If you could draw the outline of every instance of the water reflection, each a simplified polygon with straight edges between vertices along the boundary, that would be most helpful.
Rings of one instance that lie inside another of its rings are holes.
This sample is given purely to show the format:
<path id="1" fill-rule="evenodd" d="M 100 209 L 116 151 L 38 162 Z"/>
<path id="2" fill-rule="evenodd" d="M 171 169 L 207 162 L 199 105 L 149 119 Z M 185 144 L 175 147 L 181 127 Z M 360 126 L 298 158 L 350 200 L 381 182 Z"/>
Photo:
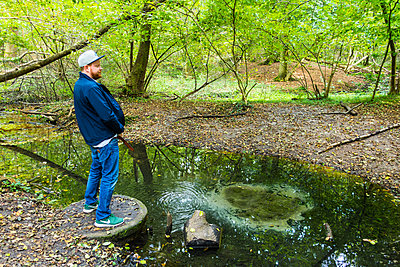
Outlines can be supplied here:
<path id="1" fill-rule="evenodd" d="M 125 153 L 127 150 L 129 154 L 133 159 L 133 171 L 136 183 L 137 182 L 138 182 L 139 177 L 138 170 L 138 166 L 140 170 L 144 181 L 144 182 L 148 184 L 151 184 L 153 179 L 152 169 L 151 168 L 149 159 L 147 155 L 146 146 L 143 144 L 132 144 L 131 146 L 133 147 L 134 151 L 129 150 L 125 149 Z"/>
<path id="2" fill-rule="evenodd" d="M 187 148 L 145 146 L 137 143 L 134 154 L 121 145 L 120 176 L 115 192 L 140 199 L 147 206 L 149 213 L 149 226 L 153 227 L 154 234 L 143 247 L 137 248 L 138 253 L 150 264 L 167 261 L 172 265 L 213 266 L 225 265 L 284 266 L 350 266 L 397 265 L 399 260 L 400 242 L 400 210 L 390 195 L 377 185 L 366 183 L 357 177 L 347 176 L 331 170 L 275 158 L 253 156 L 242 154 L 221 153 Z M 301 220 L 293 219 L 286 222 L 291 226 L 284 231 L 276 231 L 269 229 L 252 229 L 244 227 L 236 222 L 225 218 L 211 205 L 209 197 L 216 189 L 237 184 L 258 185 L 267 187 L 279 185 L 295 188 L 307 194 L 314 208 L 303 212 Z M 89 150 L 79 135 L 64 134 L 56 141 L 27 143 L 20 146 L 46 158 L 85 178 L 91 162 Z M 195 208 L 206 211 L 208 221 L 224 228 L 221 248 L 216 252 L 205 255 L 191 255 L 185 252 L 182 231 L 183 223 L 190 218 Z M 42 178 L 44 170 L 47 177 L 54 177 L 49 184 L 45 179 L 38 181 L 44 185 L 65 190 L 58 196 L 61 202 L 66 204 L 82 199 L 84 192 L 84 185 L 68 177 L 59 177 L 58 172 L 14 152 L 0 148 L 1 158 L 9 163 L 30 168 L 33 176 Z M 167 210 L 173 215 L 172 243 L 167 243 L 164 237 Z M 324 223 L 328 223 L 332 230 L 333 240 L 328 242 Z"/>

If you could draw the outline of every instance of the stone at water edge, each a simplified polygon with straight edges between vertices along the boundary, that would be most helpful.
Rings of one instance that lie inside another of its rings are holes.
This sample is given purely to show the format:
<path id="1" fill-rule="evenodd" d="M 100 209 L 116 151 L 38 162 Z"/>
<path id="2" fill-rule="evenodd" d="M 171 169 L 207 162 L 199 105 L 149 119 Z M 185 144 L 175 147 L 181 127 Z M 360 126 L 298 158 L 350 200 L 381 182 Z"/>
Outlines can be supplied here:
<path id="1" fill-rule="evenodd" d="M 195 210 L 191 218 L 186 222 L 184 227 L 185 243 L 186 247 L 195 249 L 202 248 L 209 248 L 218 249 L 220 245 L 221 240 L 222 228 L 214 224 L 209 224 L 206 219 L 206 215 L 204 211 Z"/>

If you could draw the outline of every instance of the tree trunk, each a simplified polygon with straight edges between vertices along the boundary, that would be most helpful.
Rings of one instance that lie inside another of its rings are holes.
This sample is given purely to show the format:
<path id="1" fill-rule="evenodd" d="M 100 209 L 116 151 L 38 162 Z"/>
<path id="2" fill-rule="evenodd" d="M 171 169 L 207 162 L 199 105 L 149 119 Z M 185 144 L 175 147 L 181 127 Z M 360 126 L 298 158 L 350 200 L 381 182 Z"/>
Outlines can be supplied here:
<path id="1" fill-rule="evenodd" d="M 132 67 L 132 59 L 133 43 L 131 42 L 130 68 L 128 76 L 126 80 L 126 85 L 124 89 L 124 94 L 128 95 L 137 96 L 141 95 L 145 93 L 146 87 L 146 74 L 150 51 L 151 45 L 151 23 L 150 25 L 151 16 L 148 14 L 152 12 L 159 6 L 167 0 L 159 0 L 157 1 L 150 1 L 145 3 L 141 13 L 142 15 L 143 23 L 140 30 L 141 36 L 141 40 L 139 46 L 137 55 L 134 63 Z"/>
<path id="2" fill-rule="evenodd" d="M 400 92 L 400 71 L 398 72 L 397 85 L 397 91 Z"/>
<path id="3" fill-rule="evenodd" d="M 288 62 L 287 64 L 288 56 L 288 49 L 286 45 L 284 45 L 281 52 L 279 69 L 278 74 L 278 76 L 274 79 L 277 81 L 286 81 L 286 79 L 288 72 Z"/>
<path id="4" fill-rule="evenodd" d="M 324 98 L 328 98 L 330 91 L 332 83 L 333 78 L 336 72 L 339 65 L 340 60 L 342 55 L 343 49 L 343 44 L 340 48 L 338 57 L 335 63 L 334 61 L 331 70 L 331 74 L 329 75 L 328 82 L 326 85 L 324 96 Z"/>
<path id="5" fill-rule="evenodd" d="M 135 62 L 132 67 L 126 84 L 127 88 L 126 93 L 129 95 L 138 96 L 145 93 L 145 86 L 144 88 L 146 72 L 149 58 L 151 40 L 151 24 L 144 24 L 141 30 L 142 40 L 139 45 L 139 49 L 136 58 Z"/>
<path id="6" fill-rule="evenodd" d="M 389 95 L 398 95 L 399 93 L 398 89 L 396 86 L 396 61 L 397 55 L 395 47 L 395 44 L 392 38 L 390 41 L 389 39 L 389 45 L 391 52 L 391 67 L 390 82 L 390 86 Z"/>
<path id="7" fill-rule="evenodd" d="M 363 66 L 368 66 L 369 64 L 369 62 L 370 56 L 368 55 L 365 60 L 363 64 Z"/>
<path id="8" fill-rule="evenodd" d="M 391 15 L 392 17 L 392 11 L 393 11 L 390 6 L 390 2 L 389 1 L 388 7 L 385 2 L 380 2 L 381 8 L 382 8 L 382 12 L 384 16 L 384 20 L 387 25 L 388 39 L 388 45 L 390 49 L 391 59 L 391 67 L 390 82 L 390 86 L 389 95 L 395 95 L 399 94 L 399 92 L 396 88 L 395 84 L 396 66 L 396 53 L 395 44 L 393 38 L 392 20 Z"/>
<path id="9" fill-rule="evenodd" d="M 18 56 L 18 50 L 16 45 L 12 43 L 5 42 L 4 45 L 4 57 L 7 58 L 14 58 Z M 9 31 L 13 32 L 17 37 L 19 34 L 18 29 L 15 27 L 10 27 Z"/>
<path id="10" fill-rule="evenodd" d="M 373 93 L 372 97 L 370 101 L 373 101 L 377 91 L 379 83 L 380 77 L 382 72 L 383 66 L 386 60 L 387 54 L 388 56 L 389 47 L 390 43 L 388 41 L 388 44 L 386 48 L 383 60 L 381 65 L 380 66 L 377 78 L 376 79 L 375 87 Z"/>
<path id="11" fill-rule="evenodd" d="M 129 154 L 134 158 L 134 164 L 139 166 L 141 172 L 143 176 L 144 182 L 147 184 L 151 184 L 153 180 L 153 176 L 152 171 L 147 153 L 146 146 L 142 144 L 131 144 L 134 149 L 134 151 L 129 150 Z"/>

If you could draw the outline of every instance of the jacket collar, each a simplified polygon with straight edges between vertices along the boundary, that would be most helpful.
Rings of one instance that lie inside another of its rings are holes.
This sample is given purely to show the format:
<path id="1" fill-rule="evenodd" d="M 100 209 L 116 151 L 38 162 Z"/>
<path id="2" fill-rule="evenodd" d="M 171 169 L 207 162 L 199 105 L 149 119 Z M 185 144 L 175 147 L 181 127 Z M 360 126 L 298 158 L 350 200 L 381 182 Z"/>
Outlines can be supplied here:
<path id="1" fill-rule="evenodd" d="M 79 72 L 80 78 L 83 78 L 88 80 L 93 81 L 97 83 L 98 83 L 98 82 L 86 74 L 82 72 Z"/>
<path id="2" fill-rule="evenodd" d="M 90 81 L 92 81 L 99 85 L 105 92 L 111 95 L 111 93 L 108 89 L 107 87 L 100 83 L 99 83 L 95 80 L 90 77 L 86 74 L 81 72 L 79 72 L 80 76 L 80 78 L 86 79 Z"/>

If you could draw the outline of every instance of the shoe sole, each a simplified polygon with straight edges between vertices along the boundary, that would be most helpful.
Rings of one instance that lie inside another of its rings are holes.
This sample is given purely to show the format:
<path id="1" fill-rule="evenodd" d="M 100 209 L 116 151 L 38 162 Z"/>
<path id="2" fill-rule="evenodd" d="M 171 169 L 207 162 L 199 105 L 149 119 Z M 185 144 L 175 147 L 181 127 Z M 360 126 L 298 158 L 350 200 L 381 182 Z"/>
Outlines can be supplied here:
<path id="1" fill-rule="evenodd" d="M 90 213 L 96 210 L 97 209 L 90 209 L 92 210 L 84 209 L 83 208 L 83 212 L 86 213 Z"/>
<path id="2" fill-rule="evenodd" d="M 115 227 L 120 225 L 124 223 L 124 221 L 121 222 L 117 224 L 112 225 L 108 224 L 104 224 L 100 223 L 99 224 L 96 222 L 93 224 L 97 227 L 101 227 L 99 228 L 108 227 Z"/>

